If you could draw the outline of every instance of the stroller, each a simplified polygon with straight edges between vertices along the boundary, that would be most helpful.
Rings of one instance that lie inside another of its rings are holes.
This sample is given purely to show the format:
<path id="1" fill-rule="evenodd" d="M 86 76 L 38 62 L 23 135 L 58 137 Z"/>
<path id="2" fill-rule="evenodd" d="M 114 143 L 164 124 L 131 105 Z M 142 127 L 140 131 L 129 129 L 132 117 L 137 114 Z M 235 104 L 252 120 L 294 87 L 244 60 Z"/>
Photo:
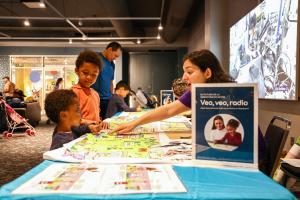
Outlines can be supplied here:
<path id="1" fill-rule="evenodd" d="M 20 115 L 2 99 L 0 99 L 0 110 L 1 114 L 0 131 L 4 131 L 3 133 L 3 137 L 6 138 L 10 138 L 13 136 L 13 132 L 17 129 L 26 129 L 25 133 L 30 136 L 34 136 L 36 133 L 35 129 L 27 122 L 25 118 Z"/>

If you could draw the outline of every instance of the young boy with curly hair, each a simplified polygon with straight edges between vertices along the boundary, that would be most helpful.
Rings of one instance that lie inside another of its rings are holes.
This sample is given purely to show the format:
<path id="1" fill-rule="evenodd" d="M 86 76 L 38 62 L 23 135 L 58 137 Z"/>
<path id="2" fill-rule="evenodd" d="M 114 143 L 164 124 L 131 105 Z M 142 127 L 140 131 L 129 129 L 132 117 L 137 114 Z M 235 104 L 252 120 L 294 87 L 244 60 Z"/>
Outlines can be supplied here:
<path id="1" fill-rule="evenodd" d="M 98 94 L 95 90 L 91 88 L 91 85 L 95 83 L 98 76 L 102 69 L 103 64 L 98 54 L 92 51 L 87 50 L 82 52 L 81 52 L 77 58 L 75 71 L 78 77 L 78 83 L 73 86 L 72 89 L 77 96 L 80 104 L 80 109 L 82 116 L 82 123 L 90 124 L 93 123 L 101 123 L 100 114 L 100 99 Z"/>
<path id="2" fill-rule="evenodd" d="M 172 89 L 176 99 L 180 98 L 189 88 L 188 83 L 184 80 L 180 78 L 178 78 L 174 80 L 172 84 Z"/>
<path id="3" fill-rule="evenodd" d="M 86 133 L 92 132 L 96 132 L 100 131 L 100 126 L 96 125 L 81 125 L 81 114 L 80 110 L 79 101 L 75 93 L 71 90 L 67 90 L 63 89 L 64 90 L 57 90 L 52 92 L 48 94 L 45 100 L 45 108 L 46 114 L 50 120 L 56 123 L 57 125 L 54 130 L 52 138 L 52 143 L 50 149 L 51 150 L 59 148 L 63 146 L 63 144 L 67 143 L 77 138 Z"/>

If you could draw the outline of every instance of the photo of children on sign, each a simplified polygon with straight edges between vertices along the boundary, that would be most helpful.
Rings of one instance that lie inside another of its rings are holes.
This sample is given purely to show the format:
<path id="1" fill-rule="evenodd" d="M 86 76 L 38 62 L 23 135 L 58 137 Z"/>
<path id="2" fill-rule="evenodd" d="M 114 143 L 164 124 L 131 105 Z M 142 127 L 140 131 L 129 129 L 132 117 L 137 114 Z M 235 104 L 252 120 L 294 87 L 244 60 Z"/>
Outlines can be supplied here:
<path id="1" fill-rule="evenodd" d="M 228 114 L 219 114 L 214 116 L 209 119 L 205 126 L 204 132 L 205 138 L 209 146 L 215 149 L 223 150 L 228 151 L 232 151 L 239 147 L 241 144 L 243 140 L 244 136 L 244 132 L 243 127 L 239 120 L 233 116 Z"/>

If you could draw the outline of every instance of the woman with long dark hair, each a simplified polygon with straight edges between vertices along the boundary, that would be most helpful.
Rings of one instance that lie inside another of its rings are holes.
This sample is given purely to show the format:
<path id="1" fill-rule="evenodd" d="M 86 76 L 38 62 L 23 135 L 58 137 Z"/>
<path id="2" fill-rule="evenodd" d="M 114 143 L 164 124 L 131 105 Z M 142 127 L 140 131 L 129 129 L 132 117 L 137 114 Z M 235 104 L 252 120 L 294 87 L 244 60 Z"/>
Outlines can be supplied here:
<path id="1" fill-rule="evenodd" d="M 129 132 L 135 128 L 136 126 L 156 121 L 159 121 L 176 115 L 191 109 L 191 85 L 199 83 L 218 83 L 233 82 L 233 80 L 230 76 L 225 73 L 216 57 L 211 51 L 204 49 L 204 50 L 192 52 L 184 56 L 183 61 L 183 69 L 184 73 L 182 79 L 186 81 L 188 85 L 189 90 L 182 95 L 179 99 L 175 101 L 148 112 L 146 114 L 139 118 L 126 124 L 119 126 L 111 132 L 115 132 L 124 133 Z"/>

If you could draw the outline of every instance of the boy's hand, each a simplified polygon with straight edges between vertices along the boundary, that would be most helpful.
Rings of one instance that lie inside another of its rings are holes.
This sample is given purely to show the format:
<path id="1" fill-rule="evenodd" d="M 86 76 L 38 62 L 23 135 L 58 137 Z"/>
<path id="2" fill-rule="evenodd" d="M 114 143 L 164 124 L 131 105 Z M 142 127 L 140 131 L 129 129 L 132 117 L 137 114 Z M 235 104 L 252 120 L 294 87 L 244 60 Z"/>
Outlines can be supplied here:
<path id="1" fill-rule="evenodd" d="M 142 111 L 141 105 L 140 107 L 139 105 L 136 109 L 137 113 L 138 112 Z"/>
<path id="2" fill-rule="evenodd" d="M 108 129 L 108 122 L 103 121 L 100 123 L 101 129 Z"/>
<path id="3" fill-rule="evenodd" d="M 101 124 L 91 124 L 89 125 L 88 126 L 90 130 L 91 130 L 93 134 L 98 134 L 100 132 L 101 128 Z"/>

